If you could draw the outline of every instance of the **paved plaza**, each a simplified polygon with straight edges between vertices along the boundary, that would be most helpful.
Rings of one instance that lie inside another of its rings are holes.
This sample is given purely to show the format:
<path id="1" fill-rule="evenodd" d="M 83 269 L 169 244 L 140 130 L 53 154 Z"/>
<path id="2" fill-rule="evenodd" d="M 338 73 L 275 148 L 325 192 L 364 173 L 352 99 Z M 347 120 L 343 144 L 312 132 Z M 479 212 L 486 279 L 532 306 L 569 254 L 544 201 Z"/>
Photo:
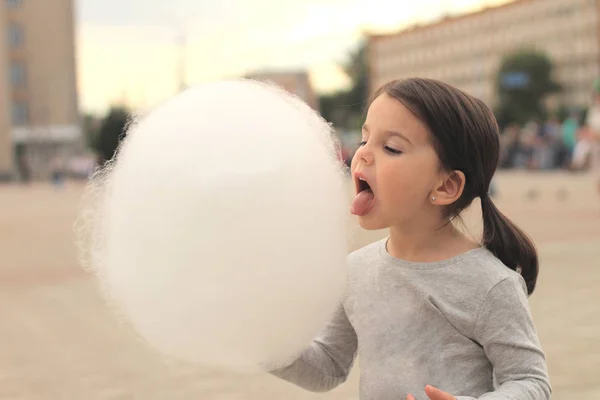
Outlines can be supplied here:
<path id="1" fill-rule="evenodd" d="M 69 183 L 62 191 L 45 184 L 0 186 L 0 400 L 61 399 L 87 400 L 104 399 L 165 399 L 240 400 L 271 399 L 294 400 L 324 399 L 339 400 L 358 399 L 358 368 L 354 369 L 349 381 L 330 393 L 313 395 L 270 376 L 247 376 L 165 361 L 141 345 L 124 324 L 120 324 L 104 305 L 95 281 L 78 267 L 72 242 L 72 229 L 82 188 L 82 183 Z M 541 272 L 538 288 L 530 300 L 532 311 L 548 361 L 555 400 L 600 400 L 600 203 L 592 176 L 561 173 L 511 173 L 499 173 L 497 206 L 532 236 L 541 253 Z M 382 237 L 386 232 L 365 232 L 355 227 L 349 236 L 350 248 L 355 249 Z M 480 229 L 477 225 L 477 203 L 465 218 L 465 225 L 475 236 Z"/>

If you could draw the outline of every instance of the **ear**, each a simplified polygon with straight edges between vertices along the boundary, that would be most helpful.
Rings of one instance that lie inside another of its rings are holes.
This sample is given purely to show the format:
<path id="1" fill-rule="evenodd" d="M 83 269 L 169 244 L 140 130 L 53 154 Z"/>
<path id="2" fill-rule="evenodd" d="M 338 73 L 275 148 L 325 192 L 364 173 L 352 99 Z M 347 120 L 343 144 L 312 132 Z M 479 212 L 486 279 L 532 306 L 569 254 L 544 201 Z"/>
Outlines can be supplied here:
<path id="1" fill-rule="evenodd" d="M 446 206 L 454 203 L 461 197 L 466 183 L 466 176 L 462 171 L 456 170 L 449 173 L 443 174 L 437 185 L 432 191 L 430 197 L 431 204 L 442 206 Z"/>

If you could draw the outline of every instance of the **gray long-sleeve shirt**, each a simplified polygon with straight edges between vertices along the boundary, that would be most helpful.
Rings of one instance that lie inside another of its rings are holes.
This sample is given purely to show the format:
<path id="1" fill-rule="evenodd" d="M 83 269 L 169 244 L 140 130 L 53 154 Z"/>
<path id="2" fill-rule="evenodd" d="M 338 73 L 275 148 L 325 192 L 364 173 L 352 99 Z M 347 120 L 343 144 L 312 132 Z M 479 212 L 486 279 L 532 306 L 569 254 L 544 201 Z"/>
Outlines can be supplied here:
<path id="1" fill-rule="evenodd" d="M 529 310 L 525 284 L 519 275 L 505 266 L 486 249 L 480 248 L 440 262 L 420 263 L 403 261 L 388 255 L 384 239 L 349 255 L 349 278 L 348 291 L 342 304 L 322 333 L 293 364 L 271 373 L 310 391 L 328 391 L 345 381 L 357 354 L 360 360 L 360 400 L 404 400 L 409 392 L 419 400 L 428 399 L 424 391 L 426 385 L 433 385 L 463 400 L 547 400 L 551 392 L 545 360 Z"/>

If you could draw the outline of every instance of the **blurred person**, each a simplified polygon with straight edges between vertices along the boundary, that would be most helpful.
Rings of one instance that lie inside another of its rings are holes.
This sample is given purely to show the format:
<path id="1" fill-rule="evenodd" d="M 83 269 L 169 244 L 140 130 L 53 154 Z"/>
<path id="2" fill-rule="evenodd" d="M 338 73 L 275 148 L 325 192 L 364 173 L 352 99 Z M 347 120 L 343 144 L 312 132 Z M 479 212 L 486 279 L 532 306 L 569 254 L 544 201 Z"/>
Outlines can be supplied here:
<path id="1" fill-rule="evenodd" d="M 354 156 L 351 168 L 357 194 L 351 209 L 363 228 L 370 230 L 389 229 L 389 236 L 349 255 L 349 285 L 344 299 L 325 329 L 294 362 L 270 373 L 306 389 L 320 392 L 330 390 L 345 381 L 357 355 L 361 361 L 360 398 L 384 400 L 408 399 L 455 400 L 493 399 L 548 400 L 551 390 L 545 359 L 528 306 L 528 297 L 535 289 L 538 273 L 538 256 L 532 241 L 497 209 L 489 195 L 490 186 L 500 157 L 498 126 L 493 114 L 483 102 L 445 83 L 427 79 L 406 79 L 387 83 L 375 92 L 370 102 L 359 148 Z M 452 223 L 477 198 L 481 199 L 484 232 L 482 242 L 476 242 L 466 236 Z"/>
<path id="2" fill-rule="evenodd" d="M 535 169 L 546 170 L 553 168 L 554 164 L 555 153 L 556 145 L 560 137 L 560 126 L 555 118 L 552 118 L 541 124 L 536 124 L 533 145 L 533 152 L 532 156 L 533 160 L 533 165 Z"/>
<path id="3" fill-rule="evenodd" d="M 593 99 L 587 115 L 586 124 L 589 129 L 586 133 L 587 135 L 586 139 L 589 144 L 589 148 L 591 167 L 598 176 L 597 188 L 600 195 L 600 79 L 598 79 L 594 82 Z"/>
<path id="4" fill-rule="evenodd" d="M 562 149 L 562 127 L 560 122 L 556 116 L 553 116 L 544 123 L 543 128 L 543 153 L 542 169 L 554 169 L 560 165 L 559 157 Z"/>
<path id="5" fill-rule="evenodd" d="M 592 132 L 589 126 L 585 125 L 578 131 L 577 140 L 573 153 L 573 157 L 569 168 L 574 171 L 587 171 L 592 163 L 593 151 L 593 147 Z"/>
<path id="6" fill-rule="evenodd" d="M 514 168 L 521 150 L 520 147 L 520 126 L 517 124 L 510 124 L 500 137 L 500 143 L 501 153 L 499 167 L 502 168 Z"/>
<path id="7" fill-rule="evenodd" d="M 530 121 L 521 129 L 520 136 L 520 153 L 519 166 L 529 169 L 538 169 L 538 164 L 536 156 L 536 149 L 538 145 L 539 125 L 534 121 Z"/>
<path id="8" fill-rule="evenodd" d="M 575 111 L 572 111 L 562 124 L 562 142 L 564 147 L 565 153 L 565 159 L 563 160 L 563 164 L 566 165 L 570 164 L 573 158 L 573 154 L 577 141 L 577 133 L 579 129 L 579 113 Z"/>
<path id="9" fill-rule="evenodd" d="M 62 189 L 64 185 L 65 176 L 66 172 L 66 165 L 62 156 L 56 156 L 51 160 L 50 165 L 51 179 L 54 186 L 58 189 Z"/>
<path id="10" fill-rule="evenodd" d="M 30 183 L 31 177 L 31 170 L 29 157 L 25 145 L 21 144 L 21 143 L 16 145 L 16 164 L 19 178 L 22 183 L 26 184 Z"/>

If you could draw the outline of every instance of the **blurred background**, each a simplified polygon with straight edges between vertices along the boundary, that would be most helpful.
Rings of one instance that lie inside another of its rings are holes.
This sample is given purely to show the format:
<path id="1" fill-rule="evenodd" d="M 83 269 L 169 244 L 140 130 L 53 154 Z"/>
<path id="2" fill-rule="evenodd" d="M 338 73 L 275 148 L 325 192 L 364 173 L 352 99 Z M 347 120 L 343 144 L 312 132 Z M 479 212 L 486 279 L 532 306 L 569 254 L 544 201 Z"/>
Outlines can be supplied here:
<path id="1" fill-rule="evenodd" d="M 370 92 L 390 79 L 419 76 L 444 80 L 482 99 L 494 110 L 501 129 L 502 158 L 493 189 L 499 207 L 530 233 L 540 249 L 542 274 L 530 304 L 547 355 L 556 399 L 600 399 L 600 294 L 600 176 L 593 151 L 600 107 L 600 0 L 422 0 L 418 2 L 383 0 L 220 0 L 0 0 L 0 399 L 272 399 L 357 399 L 357 369 L 348 383 L 326 395 L 312 395 L 270 377 L 247 377 L 178 364 L 167 365 L 146 349 L 105 309 L 95 283 L 77 266 L 71 230 L 85 180 L 96 167 L 112 157 L 132 113 L 144 112 L 189 86 L 218 79 L 243 77 L 274 82 L 303 99 L 334 125 L 342 144 L 341 161 L 349 162 L 359 142 L 365 102 Z M 364 232 L 356 227 L 348 239 L 352 250 L 383 236 L 384 232 Z M 479 230 L 476 206 L 466 218 L 469 229 Z"/>

